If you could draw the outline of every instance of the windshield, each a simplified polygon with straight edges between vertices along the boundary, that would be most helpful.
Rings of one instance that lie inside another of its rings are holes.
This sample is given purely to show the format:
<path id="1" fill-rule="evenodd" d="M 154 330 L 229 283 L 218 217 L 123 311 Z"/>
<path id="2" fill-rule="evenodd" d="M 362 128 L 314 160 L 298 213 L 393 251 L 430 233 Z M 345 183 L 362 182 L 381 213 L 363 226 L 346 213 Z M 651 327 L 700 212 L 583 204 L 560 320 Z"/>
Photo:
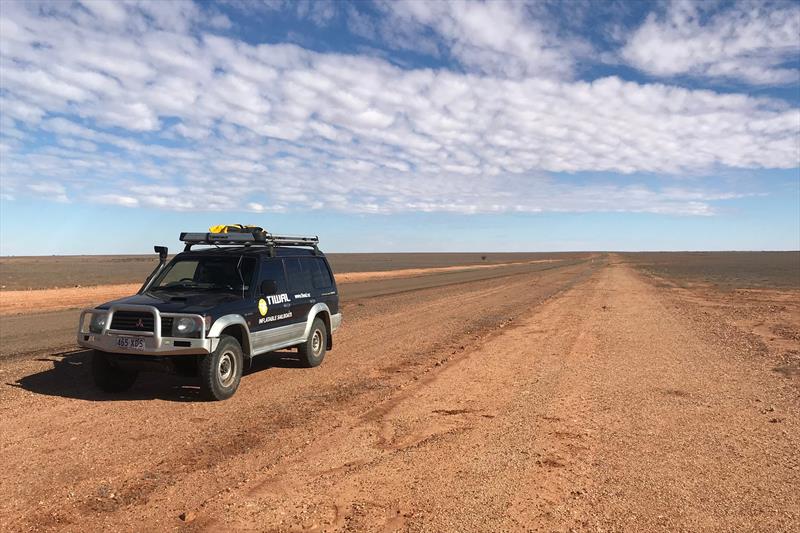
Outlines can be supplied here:
<path id="1" fill-rule="evenodd" d="M 254 275 L 255 259 L 251 257 L 235 256 L 206 256 L 198 257 L 175 258 L 154 281 L 149 290 L 153 291 L 166 290 L 219 290 L 245 293 L 249 289 Z"/>

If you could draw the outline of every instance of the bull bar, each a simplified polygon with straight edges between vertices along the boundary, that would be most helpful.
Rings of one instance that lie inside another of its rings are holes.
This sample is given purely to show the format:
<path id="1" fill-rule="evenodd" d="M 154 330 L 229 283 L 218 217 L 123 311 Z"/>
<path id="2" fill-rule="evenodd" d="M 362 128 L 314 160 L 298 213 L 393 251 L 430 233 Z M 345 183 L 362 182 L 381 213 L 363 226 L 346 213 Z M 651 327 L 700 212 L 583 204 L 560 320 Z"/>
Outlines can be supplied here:
<path id="1" fill-rule="evenodd" d="M 206 337 L 206 330 L 203 316 L 198 314 L 176 313 L 161 313 L 155 306 L 141 305 L 119 304 L 112 305 L 107 309 L 85 309 L 81 311 L 77 336 L 77 342 L 81 347 L 88 348 L 110 353 L 137 355 L 181 355 L 206 354 L 211 352 L 215 349 L 219 339 Z M 111 329 L 113 314 L 118 311 L 148 312 L 154 316 L 153 331 L 139 331 Z M 200 321 L 200 338 L 162 336 L 161 317 L 170 317 L 175 318 L 190 317 Z M 86 321 L 87 315 L 99 313 L 108 313 L 107 319 L 100 333 L 91 332 Z M 125 348 L 119 345 L 117 340 L 122 337 L 143 339 L 144 349 Z"/>

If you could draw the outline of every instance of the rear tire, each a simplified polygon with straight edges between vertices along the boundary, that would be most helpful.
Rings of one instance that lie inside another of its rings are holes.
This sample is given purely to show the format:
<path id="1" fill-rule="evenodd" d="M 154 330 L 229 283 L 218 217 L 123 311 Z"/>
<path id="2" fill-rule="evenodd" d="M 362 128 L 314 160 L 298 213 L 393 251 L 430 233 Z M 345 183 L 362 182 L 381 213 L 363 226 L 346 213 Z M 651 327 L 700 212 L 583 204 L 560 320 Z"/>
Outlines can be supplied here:
<path id="1" fill-rule="evenodd" d="M 91 362 L 91 370 L 93 379 L 96 386 L 104 392 L 113 393 L 119 393 L 129 390 L 135 382 L 138 375 L 138 371 L 124 370 L 117 366 L 110 355 L 104 352 L 95 350 L 92 355 Z"/>
<path id="2" fill-rule="evenodd" d="M 199 361 L 199 367 L 201 395 L 206 400 L 216 401 L 228 399 L 235 393 L 239 385 L 243 368 L 243 351 L 238 341 L 232 336 L 222 335 L 215 351 L 201 357 Z"/>
<path id="3" fill-rule="evenodd" d="M 324 322 L 319 318 L 314 319 L 308 338 L 304 343 L 298 346 L 298 353 L 301 366 L 309 368 L 319 366 L 322 362 L 325 356 L 327 348 L 326 344 L 327 338 L 327 330 Z"/>

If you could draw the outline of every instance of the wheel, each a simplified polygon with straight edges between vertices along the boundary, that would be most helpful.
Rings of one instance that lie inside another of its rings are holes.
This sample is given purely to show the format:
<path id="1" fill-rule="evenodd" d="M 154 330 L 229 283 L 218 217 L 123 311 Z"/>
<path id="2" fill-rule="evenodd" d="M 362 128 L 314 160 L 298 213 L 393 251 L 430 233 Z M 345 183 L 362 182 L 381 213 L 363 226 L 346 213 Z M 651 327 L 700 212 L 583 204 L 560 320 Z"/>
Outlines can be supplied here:
<path id="1" fill-rule="evenodd" d="M 138 377 L 138 372 L 122 369 L 117 366 L 109 354 L 95 350 L 92 355 L 91 362 L 91 370 L 94 382 L 98 388 L 105 392 L 114 393 L 124 392 L 132 387 Z"/>
<path id="2" fill-rule="evenodd" d="M 298 346 L 298 352 L 300 364 L 305 367 L 315 367 L 321 364 L 325 356 L 326 351 L 327 333 L 325 323 L 317 317 L 313 322 L 308 338 L 304 343 Z"/>
<path id="3" fill-rule="evenodd" d="M 239 342 L 232 336 L 222 335 L 215 351 L 201 357 L 199 363 L 199 372 L 201 380 L 201 395 L 208 400 L 224 400 L 231 397 L 236 391 L 240 382 L 243 366 L 243 352 Z"/>

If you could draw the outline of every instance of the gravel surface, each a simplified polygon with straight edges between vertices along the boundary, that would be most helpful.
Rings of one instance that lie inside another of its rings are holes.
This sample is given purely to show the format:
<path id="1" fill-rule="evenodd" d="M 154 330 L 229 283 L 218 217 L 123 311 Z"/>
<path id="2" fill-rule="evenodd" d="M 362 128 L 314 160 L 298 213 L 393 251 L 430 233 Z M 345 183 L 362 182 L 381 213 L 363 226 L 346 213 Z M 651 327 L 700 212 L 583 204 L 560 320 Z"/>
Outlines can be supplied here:
<path id="1" fill-rule="evenodd" d="M 5 468 L 0 473 L 0 527 L 10 530 L 371 531 L 621 531 L 788 531 L 800 529 L 800 398 L 796 373 L 778 370 L 800 328 L 797 293 L 725 294 L 692 290 L 642 276 L 616 257 L 549 269 L 346 302 L 345 324 L 323 366 L 310 370 L 296 368 L 287 353 L 258 361 L 232 400 L 219 403 L 199 403 L 192 381 L 153 374 L 122 397 L 101 396 L 89 386 L 85 354 L 0 362 L 0 450 Z"/>

